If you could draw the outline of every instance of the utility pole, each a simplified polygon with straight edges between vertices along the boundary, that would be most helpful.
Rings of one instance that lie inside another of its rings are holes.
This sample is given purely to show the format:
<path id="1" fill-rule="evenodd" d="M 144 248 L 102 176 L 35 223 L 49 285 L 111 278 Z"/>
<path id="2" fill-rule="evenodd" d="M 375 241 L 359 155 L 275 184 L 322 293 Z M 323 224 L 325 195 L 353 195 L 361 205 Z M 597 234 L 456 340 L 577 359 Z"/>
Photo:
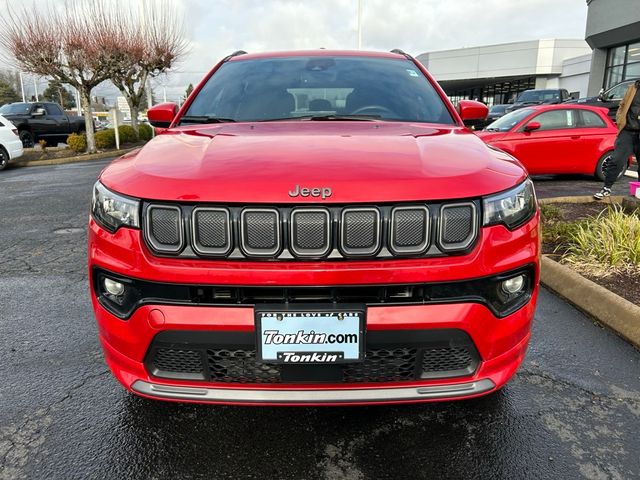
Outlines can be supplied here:
<path id="1" fill-rule="evenodd" d="M 361 50 L 362 48 L 362 0 L 358 0 L 358 16 L 357 20 L 358 38 L 358 49 Z"/>
<path id="2" fill-rule="evenodd" d="M 21 88 L 22 98 L 23 103 L 27 102 L 26 101 L 23 78 L 21 70 L 19 73 L 20 84 Z"/>
<path id="3" fill-rule="evenodd" d="M 139 0 L 139 11 L 141 26 L 143 31 L 147 30 L 146 29 L 146 8 L 147 8 L 145 0 Z M 149 110 L 153 105 L 152 101 L 151 86 L 150 78 L 147 78 L 145 90 L 147 91 L 147 106 Z"/>
<path id="4" fill-rule="evenodd" d="M 34 88 L 35 92 L 35 96 L 36 102 L 39 102 L 38 91 L 38 89 L 36 79 L 34 75 L 33 80 Z"/>

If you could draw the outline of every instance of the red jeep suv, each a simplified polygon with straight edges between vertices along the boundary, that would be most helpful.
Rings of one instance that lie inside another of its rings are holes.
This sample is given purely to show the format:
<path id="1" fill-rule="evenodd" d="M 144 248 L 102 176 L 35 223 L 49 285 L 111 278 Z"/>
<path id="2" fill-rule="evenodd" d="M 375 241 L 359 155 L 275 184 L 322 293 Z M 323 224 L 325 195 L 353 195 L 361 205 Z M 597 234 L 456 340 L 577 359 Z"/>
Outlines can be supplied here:
<path id="1" fill-rule="evenodd" d="M 402 52 L 378 53 L 321 50 L 250 55 L 240 51 L 222 60 L 197 87 L 182 108 L 164 103 L 149 109 L 149 122 L 163 131 L 145 146 L 116 160 L 103 171 L 94 187 L 89 238 L 89 266 L 92 299 L 106 360 L 117 379 L 130 391 L 145 397 L 168 400 L 232 404 L 319 405 L 415 402 L 469 398 L 497 391 L 515 373 L 527 350 L 539 283 L 539 216 L 533 186 L 521 164 L 508 155 L 485 145 L 462 122 L 486 117 L 485 105 L 461 100 L 456 110 L 421 64 Z"/>

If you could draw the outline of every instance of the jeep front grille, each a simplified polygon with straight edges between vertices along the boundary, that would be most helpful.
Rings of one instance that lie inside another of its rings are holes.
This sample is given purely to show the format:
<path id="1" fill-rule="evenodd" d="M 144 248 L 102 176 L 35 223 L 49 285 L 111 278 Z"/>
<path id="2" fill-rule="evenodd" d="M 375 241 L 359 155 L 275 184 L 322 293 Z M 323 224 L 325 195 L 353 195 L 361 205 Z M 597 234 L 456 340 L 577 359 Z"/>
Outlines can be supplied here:
<path id="1" fill-rule="evenodd" d="M 477 240 L 479 228 L 479 203 L 471 201 L 442 203 L 370 206 L 306 206 L 290 207 L 145 204 L 144 212 L 144 237 L 151 250 L 158 255 L 170 256 L 276 260 L 414 257 L 448 255 L 468 252 Z"/>

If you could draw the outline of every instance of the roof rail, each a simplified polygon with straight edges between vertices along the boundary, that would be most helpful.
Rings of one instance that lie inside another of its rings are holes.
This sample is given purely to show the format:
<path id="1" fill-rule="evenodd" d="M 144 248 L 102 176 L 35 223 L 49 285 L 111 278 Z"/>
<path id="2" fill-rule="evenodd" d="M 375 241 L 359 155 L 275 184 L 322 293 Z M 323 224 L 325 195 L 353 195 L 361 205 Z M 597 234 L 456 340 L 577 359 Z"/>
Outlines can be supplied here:
<path id="1" fill-rule="evenodd" d="M 223 62 L 225 62 L 232 58 L 236 56 L 247 54 L 247 52 L 243 50 L 237 50 L 229 55 L 223 59 Z"/>
<path id="2" fill-rule="evenodd" d="M 393 49 L 389 52 L 392 53 L 393 53 L 405 56 L 406 58 L 411 60 L 413 57 L 402 50 L 400 49 Z"/>

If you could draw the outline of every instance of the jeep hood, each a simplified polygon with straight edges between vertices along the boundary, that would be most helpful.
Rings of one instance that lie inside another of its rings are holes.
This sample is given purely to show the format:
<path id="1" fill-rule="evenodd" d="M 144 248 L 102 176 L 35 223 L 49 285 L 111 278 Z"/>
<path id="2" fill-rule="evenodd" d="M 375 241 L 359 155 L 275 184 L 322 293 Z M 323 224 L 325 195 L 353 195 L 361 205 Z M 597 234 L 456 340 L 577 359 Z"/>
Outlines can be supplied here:
<path id="1" fill-rule="evenodd" d="M 279 122 L 246 123 L 183 127 L 167 131 L 153 139 L 147 145 L 116 160 L 101 173 L 101 180 L 108 188 L 123 194 L 144 199 L 231 203 L 337 203 L 418 201 L 478 197 L 510 188 L 527 177 L 524 169 L 510 157 L 490 149 L 469 130 L 459 127 L 445 128 L 419 124 L 384 122 L 339 122 L 283 121 Z M 333 194 L 326 199 L 288 195 L 297 187 L 304 188 L 330 188 Z"/>

